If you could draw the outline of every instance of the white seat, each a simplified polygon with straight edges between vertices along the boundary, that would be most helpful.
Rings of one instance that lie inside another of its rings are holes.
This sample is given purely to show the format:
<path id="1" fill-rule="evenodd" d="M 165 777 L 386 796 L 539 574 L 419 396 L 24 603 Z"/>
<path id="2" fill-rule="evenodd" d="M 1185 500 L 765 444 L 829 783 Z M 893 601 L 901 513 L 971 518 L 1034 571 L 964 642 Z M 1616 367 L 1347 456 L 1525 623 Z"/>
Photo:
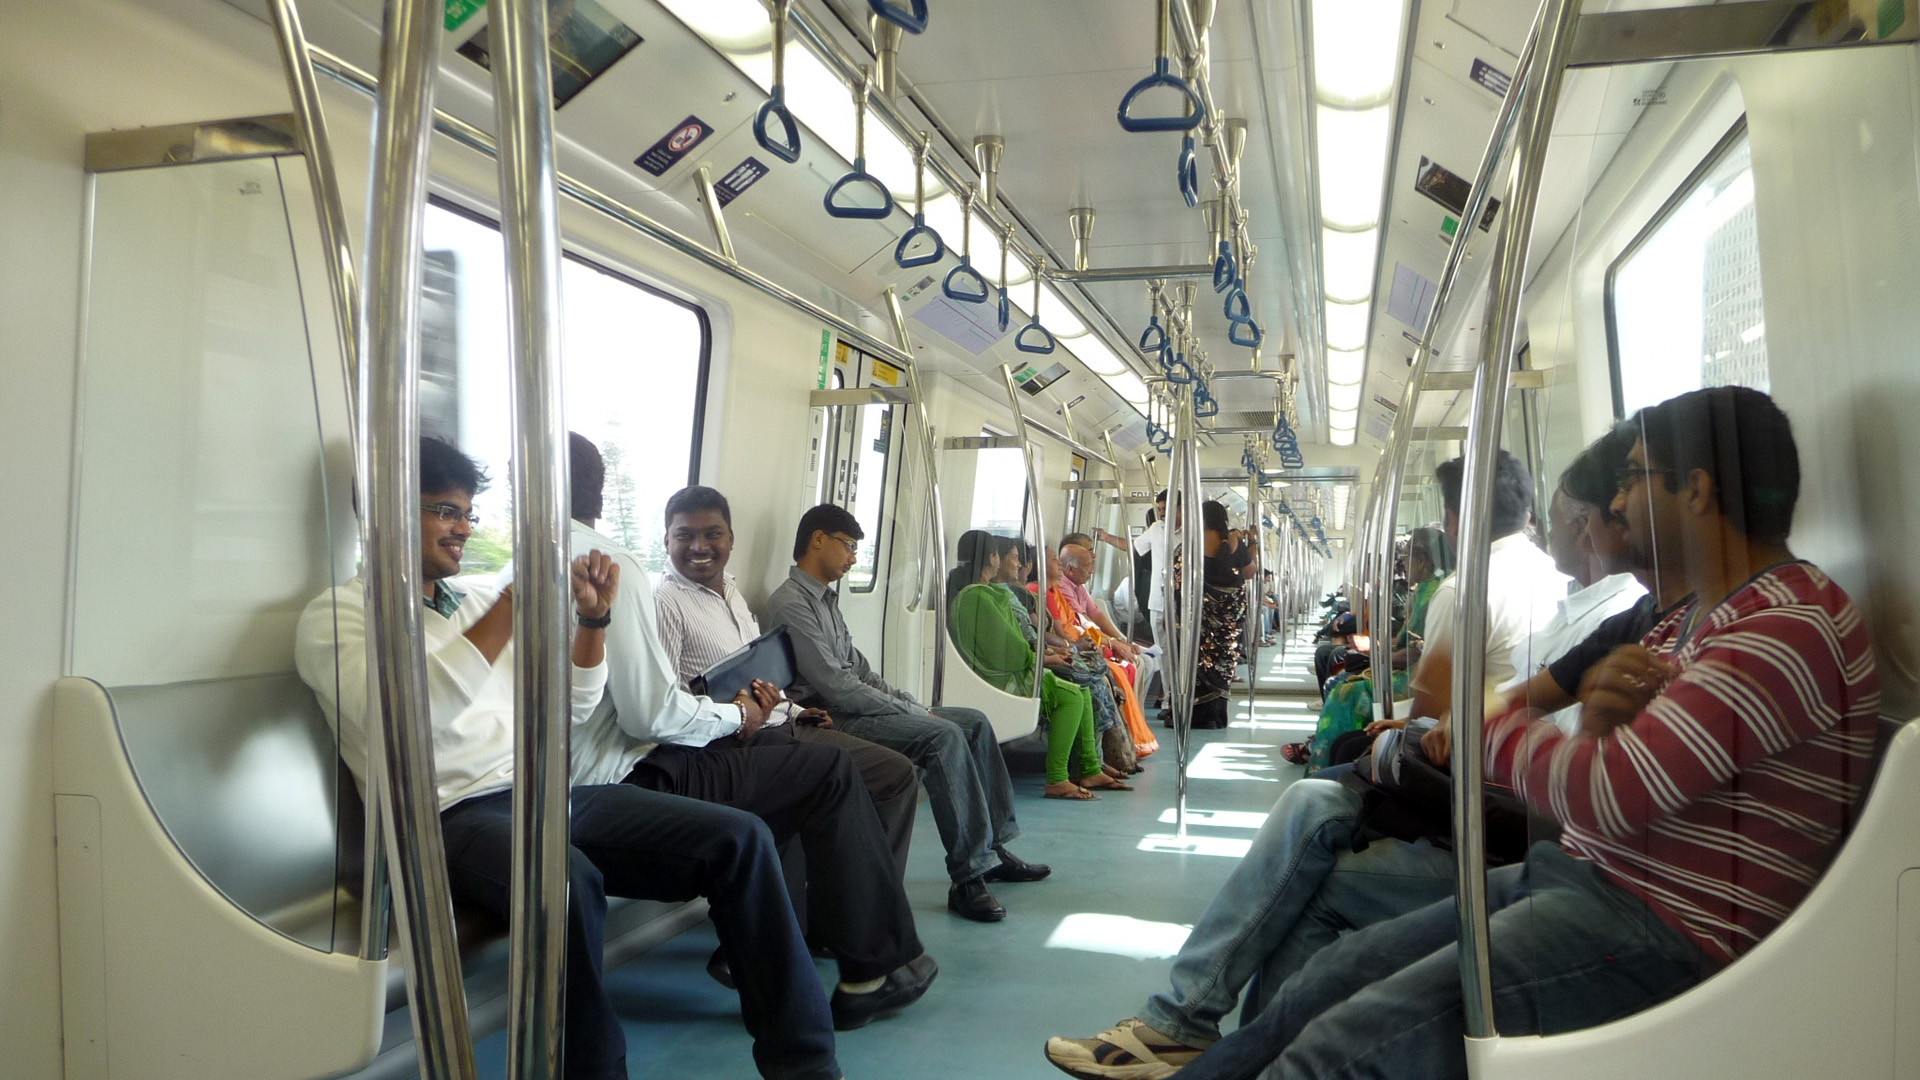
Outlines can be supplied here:
<path id="1" fill-rule="evenodd" d="M 946 659 L 944 673 L 942 704 L 978 709 L 988 717 L 998 742 L 1005 743 L 1033 734 L 1039 729 L 1039 708 L 1036 698 L 1008 693 L 988 683 L 977 674 L 959 652 L 950 637 L 945 637 Z"/>

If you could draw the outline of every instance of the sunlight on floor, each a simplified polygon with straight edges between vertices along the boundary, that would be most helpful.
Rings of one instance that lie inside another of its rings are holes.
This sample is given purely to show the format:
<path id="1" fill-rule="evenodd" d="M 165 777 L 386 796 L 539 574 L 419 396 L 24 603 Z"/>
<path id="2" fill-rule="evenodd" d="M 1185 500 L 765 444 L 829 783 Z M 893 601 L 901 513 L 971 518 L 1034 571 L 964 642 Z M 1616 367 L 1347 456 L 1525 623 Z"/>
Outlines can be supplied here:
<path id="1" fill-rule="evenodd" d="M 1252 845 L 1252 839 L 1193 835 L 1181 836 L 1173 834 L 1148 834 L 1137 846 L 1139 851 L 1182 854 L 1190 854 L 1236 858 L 1244 857 Z"/>
<path id="2" fill-rule="evenodd" d="M 1256 830 L 1262 827 L 1268 817 L 1268 813 L 1245 811 L 1220 811 L 1199 809 L 1189 806 L 1187 810 L 1188 825 L 1200 825 L 1222 828 L 1234 828 Z M 1158 820 L 1164 824 L 1174 824 L 1176 820 L 1176 810 L 1170 807 L 1162 812 Z"/>
<path id="3" fill-rule="evenodd" d="M 1278 767 L 1280 763 L 1274 747 L 1255 743 L 1211 743 L 1202 747 L 1188 768 L 1188 777 L 1192 780 L 1229 780 L 1242 779 L 1266 782 L 1279 782 Z"/>
<path id="4" fill-rule="evenodd" d="M 1064 949 L 1120 956 L 1139 960 L 1158 959 L 1174 956 L 1191 932 L 1191 926 L 1138 919 L 1126 916 L 1092 913 L 1077 913 L 1066 916 L 1053 931 L 1044 944 L 1047 949 Z"/>

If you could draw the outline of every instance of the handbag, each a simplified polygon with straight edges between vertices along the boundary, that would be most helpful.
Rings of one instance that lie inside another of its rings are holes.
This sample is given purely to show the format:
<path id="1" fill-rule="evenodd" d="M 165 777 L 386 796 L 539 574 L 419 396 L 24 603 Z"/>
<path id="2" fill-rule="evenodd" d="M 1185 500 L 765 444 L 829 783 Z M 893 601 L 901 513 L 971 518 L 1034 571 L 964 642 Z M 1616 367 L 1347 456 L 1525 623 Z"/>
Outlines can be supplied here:
<path id="1" fill-rule="evenodd" d="M 1363 851 L 1371 839 L 1390 838 L 1408 842 L 1424 840 L 1441 849 L 1452 850 L 1452 778 L 1449 770 L 1430 761 L 1422 745 L 1422 737 L 1437 725 L 1432 718 L 1416 718 L 1400 729 L 1383 732 L 1374 742 L 1372 749 L 1355 760 L 1353 769 L 1339 777 L 1341 783 L 1362 796 L 1364 806 L 1355 832 L 1354 851 Z M 1491 867 L 1521 861 L 1532 842 L 1558 840 L 1560 823 L 1529 808 L 1511 787 L 1483 781 L 1486 860 Z"/>

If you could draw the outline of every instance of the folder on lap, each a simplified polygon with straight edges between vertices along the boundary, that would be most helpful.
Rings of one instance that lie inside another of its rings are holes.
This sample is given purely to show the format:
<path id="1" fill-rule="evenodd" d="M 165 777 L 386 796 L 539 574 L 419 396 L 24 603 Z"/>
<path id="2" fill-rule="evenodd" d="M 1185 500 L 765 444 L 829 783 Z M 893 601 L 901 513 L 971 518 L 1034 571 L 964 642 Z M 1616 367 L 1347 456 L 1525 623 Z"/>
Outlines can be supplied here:
<path id="1" fill-rule="evenodd" d="M 758 679 L 784 689 L 796 680 L 793 648 L 786 627 L 782 624 L 765 633 L 748 644 L 716 662 L 689 682 L 689 689 L 694 693 L 704 695 L 716 701 L 731 701 Z"/>

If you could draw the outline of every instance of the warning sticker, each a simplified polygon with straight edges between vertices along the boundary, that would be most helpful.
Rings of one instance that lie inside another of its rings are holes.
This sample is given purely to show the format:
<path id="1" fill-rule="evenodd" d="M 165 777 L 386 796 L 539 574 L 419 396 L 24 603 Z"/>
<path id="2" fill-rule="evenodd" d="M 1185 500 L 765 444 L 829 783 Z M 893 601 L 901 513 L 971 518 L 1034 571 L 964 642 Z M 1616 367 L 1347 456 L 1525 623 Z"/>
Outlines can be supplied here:
<path id="1" fill-rule="evenodd" d="M 757 159 L 750 156 L 717 180 L 715 186 L 717 201 L 721 207 L 725 207 L 771 170 Z"/>
<path id="2" fill-rule="evenodd" d="M 1511 84 L 1511 75 L 1494 67 L 1483 60 L 1476 58 L 1471 66 L 1470 80 L 1498 96 L 1505 98 Z"/>
<path id="3" fill-rule="evenodd" d="M 451 32 L 456 30 L 484 7 L 485 0 L 445 0 L 444 11 L 444 26 L 446 31 Z"/>
<path id="4" fill-rule="evenodd" d="M 636 165 L 654 176 L 660 176 L 676 164 L 713 132 L 713 128 L 694 116 L 689 116 L 634 161 Z"/>

